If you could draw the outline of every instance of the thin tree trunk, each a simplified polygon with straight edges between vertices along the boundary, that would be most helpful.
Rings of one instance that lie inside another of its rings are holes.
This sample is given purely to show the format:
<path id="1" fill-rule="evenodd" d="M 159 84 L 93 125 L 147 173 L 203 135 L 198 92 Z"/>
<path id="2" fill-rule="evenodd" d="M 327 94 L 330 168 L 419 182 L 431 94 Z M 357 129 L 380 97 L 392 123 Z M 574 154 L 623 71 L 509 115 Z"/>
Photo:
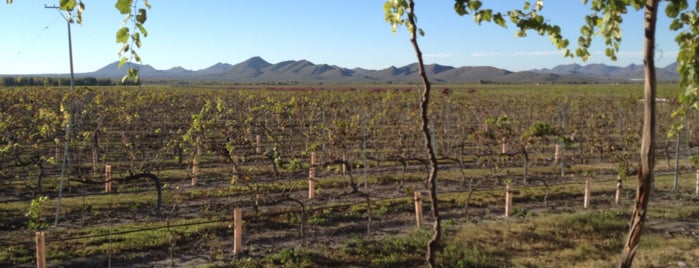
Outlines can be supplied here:
<path id="1" fill-rule="evenodd" d="M 441 220 L 439 214 L 437 193 L 436 188 L 437 170 L 437 161 L 432 142 L 431 133 L 429 126 L 428 111 L 431 86 L 425 71 L 424 64 L 421 51 L 418 45 L 417 38 L 417 28 L 414 7 L 414 1 L 409 0 L 408 18 L 411 34 L 410 40 L 414 48 L 418 61 L 419 73 L 424 85 L 420 106 L 422 130 L 425 147 L 428 154 L 428 165 L 429 169 L 428 182 L 429 194 L 431 201 L 431 210 L 434 221 L 433 228 L 433 234 L 428 244 L 426 259 L 430 267 L 436 267 L 435 253 L 441 237 Z"/>
<path id="2" fill-rule="evenodd" d="M 644 96 L 645 94 L 643 124 L 641 146 L 641 166 L 635 203 L 629 231 L 621 257 L 619 267 L 625 268 L 631 267 L 635 254 L 640 242 L 640 238 L 644 225 L 649 201 L 654 178 L 654 171 L 655 159 L 654 152 L 655 148 L 656 114 L 656 79 L 654 57 L 654 51 L 655 33 L 657 16 L 658 0 L 647 0 L 645 11 L 645 38 L 644 55 L 645 71 Z"/>

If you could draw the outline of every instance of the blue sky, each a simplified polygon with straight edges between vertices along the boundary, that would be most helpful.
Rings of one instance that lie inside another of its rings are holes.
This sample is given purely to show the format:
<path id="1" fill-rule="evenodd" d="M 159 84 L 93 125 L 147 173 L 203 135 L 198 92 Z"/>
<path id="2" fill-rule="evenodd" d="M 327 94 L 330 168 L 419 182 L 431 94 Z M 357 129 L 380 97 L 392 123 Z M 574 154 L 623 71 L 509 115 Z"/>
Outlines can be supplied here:
<path id="1" fill-rule="evenodd" d="M 159 69 L 166 69 L 179 66 L 192 70 L 203 69 L 220 62 L 234 64 L 258 55 L 271 63 L 305 59 L 318 64 L 324 63 L 350 68 L 382 69 L 391 66 L 403 66 L 416 61 L 405 28 L 393 34 L 383 15 L 383 0 L 324 1 L 314 0 L 269 0 L 265 1 L 231 0 L 222 1 L 150 0 L 153 7 L 149 12 L 146 26 L 150 35 L 143 40 L 143 47 L 138 51 L 145 63 Z M 453 0 L 417 0 L 416 9 L 419 25 L 427 34 L 419 40 L 426 62 L 455 66 L 493 66 L 514 71 L 553 67 L 558 64 L 581 63 L 578 59 L 563 58 L 562 53 L 552 46 L 548 38 L 531 33 L 525 38 L 515 37 L 514 28 L 505 29 L 489 24 L 477 26 L 471 17 L 460 17 L 453 10 Z M 57 5 L 59 0 L 16 0 L 12 5 L 0 4 L 0 31 L 5 36 L 0 44 L 0 74 L 68 73 L 67 25 L 57 10 L 45 9 L 44 5 Z M 115 32 L 120 26 L 122 17 L 113 6 L 115 1 L 83 0 L 86 5 L 83 25 L 72 25 L 73 49 L 76 73 L 93 71 L 119 59 L 117 52 L 120 47 L 115 41 Z M 592 49 L 593 56 L 587 63 L 604 63 L 623 66 L 633 63 L 641 64 L 643 12 L 631 11 L 624 19 L 623 40 L 618 62 L 610 62 L 603 54 L 603 40 L 595 40 Z M 575 0 L 548 0 L 542 13 L 552 22 L 561 25 L 566 36 L 575 44 L 587 7 Z M 658 27 L 658 42 L 657 65 L 665 66 L 673 62 L 678 50 L 674 40 L 676 33 L 668 30 L 669 21 L 662 12 Z M 485 1 L 484 6 L 502 10 L 521 7 L 522 1 Z"/>

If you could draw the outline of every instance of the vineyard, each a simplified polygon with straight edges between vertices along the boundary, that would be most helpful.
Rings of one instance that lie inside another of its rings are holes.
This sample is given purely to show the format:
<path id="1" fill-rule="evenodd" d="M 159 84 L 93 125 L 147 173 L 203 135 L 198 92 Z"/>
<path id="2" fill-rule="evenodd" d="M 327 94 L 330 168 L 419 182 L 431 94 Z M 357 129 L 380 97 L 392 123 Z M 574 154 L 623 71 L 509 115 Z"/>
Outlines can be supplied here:
<path id="1" fill-rule="evenodd" d="M 428 204 L 417 203 L 420 193 L 426 193 L 426 158 L 419 128 L 418 88 L 414 85 L 253 86 L 187 87 L 144 86 L 138 87 L 84 87 L 72 92 L 63 88 L 0 88 L 0 253 L 0 266 L 36 266 L 35 232 L 45 232 L 47 263 L 61 267 L 154 266 L 324 267 L 329 266 L 371 267 L 421 266 L 429 230 L 424 227 L 431 221 Z M 436 88 L 430 110 L 431 129 L 439 162 L 438 191 L 448 239 L 438 255 L 444 267 L 470 267 L 611 266 L 620 251 L 635 192 L 641 122 L 642 85 L 441 85 Z M 638 263 L 648 266 L 699 265 L 699 231 L 696 180 L 699 126 L 697 113 L 689 113 L 685 121 L 673 118 L 677 85 L 660 85 L 658 110 L 657 177 L 646 247 L 639 252 Z M 242 246 L 233 243 L 241 237 L 234 222 L 234 208 L 242 211 Z M 512 189 L 513 207 L 505 208 L 506 189 Z M 678 121 L 685 125 L 675 136 L 666 135 Z M 416 205 L 427 210 L 416 219 Z M 584 195 L 586 184 L 591 195 Z"/>

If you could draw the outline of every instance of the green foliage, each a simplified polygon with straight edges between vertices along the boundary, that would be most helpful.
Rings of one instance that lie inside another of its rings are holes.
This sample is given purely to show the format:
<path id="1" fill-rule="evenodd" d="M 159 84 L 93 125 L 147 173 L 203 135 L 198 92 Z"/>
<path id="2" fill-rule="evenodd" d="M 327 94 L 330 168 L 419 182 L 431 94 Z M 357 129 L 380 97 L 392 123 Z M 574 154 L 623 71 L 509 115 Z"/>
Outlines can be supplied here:
<path id="1" fill-rule="evenodd" d="M 539 121 L 534 121 L 531 125 L 522 135 L 521 137 L 525 142 L 530 142 L 534 139 L 546 139 L 547 136 L 553 136 L 561 139 L 567 144 L 570 142 L 565 142 L 570 139 L 561 134 L 559 130 L 547 123 Z"/>
<path id="2" fill-rule="evenodd" d="M 407 20 L 403 18 L 404 15 L 409 7 L 407 1 L 403 0 L 389 0 L 384 3 L 385 21 L 390 24 L 394 33 L 396 32 L 398 27 L 404 25 L 408 25 Z"/>
<path id="3" fill-rule="evenodd" d="M 393 32 L 395 33 L 398 27 L 403 26 L 407 28 L 409 32 L 413 32 L 414 25 L 410 24 L 408 19 L 405 18 L 405 16 L 414 16 L 416 15 L 408 10 L 411 8 L 406 0 L 389 0 L 384 3 L 385 21 L 390 24 Z M 424 35 L 424 31 L 418 27 L 417 31 L 421 36 Z"/>
<path id="4" fill-rule="evenodd" d="M 301 170 L 301 165 L 300 161 L 296 158 L 294 158 L 290 160 L 288 161 L 290 162 L 286 163 L 285 168 L 288 172 L 296 172 Z"/>
<path id="5" fill-rule="evenodd" d="M 131 7 L 134 0 L 117 0 L 115 7 L 122 15 L 130 14 L 131 12 Z"/>
<path id="6" fill-rule="evenodd" d="M 673 19 L 669 29 L 678 32 L 675 40 L 679 46 L 679 52 L 677 56 L 678 65 L 677 70 L 680 75 L 680 87 L 685 91 L 678 97 L 682 107 L 676 111 L 675 116 L 682 118 L 686 115 L 687 110 L 692 109 L 696 110 L 699 109 L 699 42 L 699 3 L 696 3 L 694 9 L 690 9 L 686 0 L 673 0 L 668 2 L 665 12 L 667 16 Z"/>
<path id="7" fill-rule="evenodd" d="M 127 44 L 129 36 L 129 30 L 127 27 L 123 27 L 119 29 L 116 34 L 116 42 L 125 44 L 125 46 L 120 52 L 120 54 L 128 51 L 128 44 Z"/>
<path id="8" fill-rule="evenodd" d="M 270 254 L 264 257 L 265 261 L 272 264 L 281 265 L 285 267 L 287 266 L 300 267 L 306 267 L 312 263 L 312 257 L 309 253 L 302 249 L 295 250 L 295 249 L 284 248 L 274 254 Z"/>
<path id="9" fill-rule="evenodd" d="M 137 52 L 136 53 L 135 48 L 142 48 L 141 35 L 147 37 L 148 33 L 144 26 L 147 19 L 147 11 L 151 6 L 148 0 L 142 0 L 143 4 L 146 8 L 136 8 L 137 0 L 117 0 L 115 7 L 125 17 L 122 23 L 122 27 L 116 32 L 116 42 L 122 45 L 118 53 L 121 58 L 118 66 L 121 67 L 126 61 L 133 60 L 140 63 L 141 59 Z M 135 82 L 139 81 L 139 74 L 137 69 L 133 68 L 129 68 L 126 75 L 122 79 L 122 84 L 126 81 L 131 81 Z M 131 31 L 126 26 L 129 22 L 134 29 L 135 30 Z M 129 52 L 131 56 L 127 57 L 122 54 Z"/>
<path id="10" fill-rule="evenodd" d="M 41 206 L 44 202 L 48 200 L 48 196 L 39 196 L 39 197 L 32 199 L 31 203 L 27 212 L 25 215 L 28 219 L 28 226 L 27 224 L 28 229 L 34 231 L 41 230 L 45 229 L 48 225 L 41 216 Z"/>
<path id="11" fill-rule="evenodd" d="M 504 267 L 497 263 L 492 256 L 488 256 L 488 254 L 482 251 L 478 246 L 472 245 L 467 246 L 457 243 L 448 243 L 443 249 L 440 255 L 440 267 L 447 267 L 462 268 L 471 267 L 494 268 Z"/>
<path id="12" fill-rule="evenodd" d="M 405 267 L 414 266 L 416 262 L 420 261 L 424 249 L 423 245 L 429 239 L 429 233 L 423 229 L 419 229 L 408 234 L 386 237 L 380 240 L 374 240 L 359 238 L 350 239 L 347 243 L 345 247 L 341 249 L 341 253 L 351 256 L 361 256 L 361 258 L 372 261 L 370 267 Z"/>
<path id="13" fill-rule="evenodd" d="M 531 30 L 535 31 L 538 35 L 546 35 L 550 37 L 552 43 L 556 48 L 564 50 L 564 56 L 568 57 L 573 55 L 568 48 L 569 42 L 561 33 L 561 28 L 554 24 L 550 24 L 546 18 L 540 14 L 544 6 L 544 0 L 537 0 L 533 6 L 529 1 L 525 1 L 523 8 L 512 10 L 505 12 L 496 12 L 491 9 L 482 8 L 483 6 L 482 2 L 478 0 L 455 0 L 455 12 L 461 16 L 468 15 L 473 15 L 475 22 L 479 24 L 483 22 L 492 22 L 504 28 L 508 25 L 504 17 L 508 17 L 511 23 L 515 25 L 518 29 L 516 33 L 518 37 L 523 37 L 527 36 L 527 31 Z"/>
<path id="14" fill-rule="evenodd" d="M 82 1 L 78 2 L 74 0 L 59 0 L 59 6 L 60 10 L 68 11 L 67 12 L 67 16 L 70 22 L 74 21 L 73 20 L 73 11 L 77 5 L 78 9 L 75 15 L 77 23 L 81 24 L 83 20 L 82 17 L 85 7 L 84 3 Z M 11 1 L 7 2 L 10 3 Z"/>

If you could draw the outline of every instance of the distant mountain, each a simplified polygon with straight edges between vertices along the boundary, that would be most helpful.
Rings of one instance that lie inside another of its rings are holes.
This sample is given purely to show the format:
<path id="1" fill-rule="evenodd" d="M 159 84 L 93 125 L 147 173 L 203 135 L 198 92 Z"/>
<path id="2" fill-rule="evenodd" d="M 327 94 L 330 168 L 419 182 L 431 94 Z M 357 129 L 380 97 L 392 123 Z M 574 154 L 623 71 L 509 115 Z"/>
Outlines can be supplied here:
<path id="1" fill-rule="evenodd" d="M 574 75 L 592 77 L 599 79 L 602 78 L 620 80 L 639 80 L 644 78 L 644 66 L 642 65 L 632 64 L 625 67 L 611 66 L 603 64 L 590 64 L 586 65 L 572 64 L 566 65 L 559 65 L 551 69 L 545 69 L 533 70 L 533 72 L 540 73 L 548 73 L 562 75 Z M 656 68 L 657 80 L 665 80 L 674 81 L 679 79 L 676 69 L 677 69 L 677 63 L 674 63 L 663 68 Z"/>
<path id="2" fill-rule="evenodd" d="M 378 82 L 419 82 L 417 63 L 399 67 L 392 66 L 378 71 L 360 68 L 350 69 L 328 64 L 316 64 L 306 60 L 291 60 L 272 64 L 259 57 L 253 57 L 245 61 L 233 65 L 226 63 L 218 63 L 207 68 L 195 71 L 176 66 L 167 70 L 158 70 L 148 65 L 127 63 L 124 67 L 137 67 L 143 79 L 161 79 L 207 81 L 253 82 L 270 82 L 293 81 L 301 83 L 355 83 Z M 436 64 L 425 65 L 428 76 L 436 83 L 470 83 L 487 82 L 510 83 L 587 83 L 617 81 L 615 82 L 643 79 L 643 66 L 633 64 L 623 67 L 595 64 L 581 65 L 577 64 L 561 65 L 548 69 L 514 72 L 489 66 L 477 66 L 455 67 Z M 124 74 L 124 68 L 118 69 L 116 61 L 94 72 L 79 74 L 79 76 L 88 76 L 100 78 L 121 78 Z M 679 77 L 676 71 L 676 63 L 657 70 L 658 79 L 676 81 Z"/>

